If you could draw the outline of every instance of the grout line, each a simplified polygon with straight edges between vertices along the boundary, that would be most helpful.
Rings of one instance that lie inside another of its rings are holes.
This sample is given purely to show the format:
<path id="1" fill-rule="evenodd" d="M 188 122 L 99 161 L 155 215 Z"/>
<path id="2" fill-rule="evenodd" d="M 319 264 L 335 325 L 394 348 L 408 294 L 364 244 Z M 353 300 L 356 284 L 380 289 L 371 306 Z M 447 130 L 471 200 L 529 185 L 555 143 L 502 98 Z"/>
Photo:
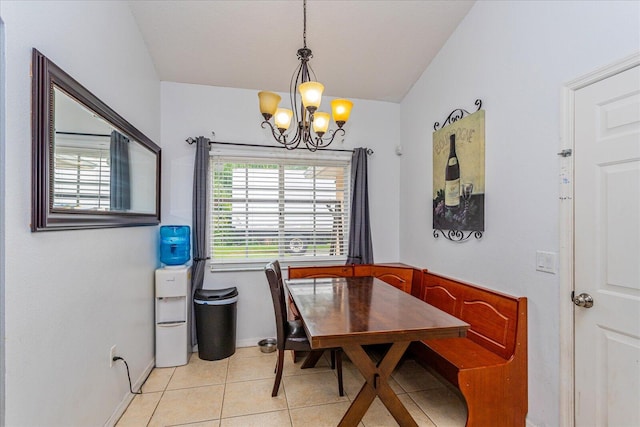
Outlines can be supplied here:
<path id="1" fill-rule="evenodd" d="M 176 372 L 177 367 L 174 367 L 172 372 L 168 380 L 164 386 L 163 390 L 161 390 L 161 395 L 157 402 L 151 415 L 148 420 L 146 425 L 148 427 L 160 404 L 164 395 L 167 390 L 167 388 Z M 191 355 L 187 363 L 188 364 L 190 363 Z"/>
<path id="2" fill-rule="evenodd" d="M 223 418 L 219 419 L 221 425 L 223 420 L 228 420 L 240 418 L 249 417 L 255 415 L 259 415 L 273 413 L 286 411 L 289 412 L 288 409 L 277 409 L 273 410 L 270 410 L 258 412 L 254 412 L 246 414 L 236 415 Z M 193 423 L 199 423 L 198 421 L 194 421 Z M 185 425 L 192 424 L 190 423 L 189 423 Z M 214 421 L 216 420 L 212 420 L 210 421 Z"/>
<path id="3" fill-rule="evenodd" d="M 230 360 L 227 360 L 227 367 L 225 375 L 225 380 L 223 384 L 223 391 L 221 404 L 220 409 L 218 426 L 222 425 L 222 414 L 223 412 L 225 399 L 227 382 L 229 373 L 230 364 Z"/>
<path id="4" fill-rule="evenodd" d="M 286 404 L 287 404 L 287 412 L 289 417 L 290 425 L 292 427 L 293 427 L 293 419 L 291 413 L 291 409 L 289 404 L 289 400 L 287 396 L 285 383 L 284 378 L 284 371 L 283 373 L 282 382 L 282 386 Z M 284 363 L 283 365 L 283 372 L 284 370 Z"/>
<path id="5" fill-rule="evenodd" d="M 406 393 L 411 400 L 415 405 L 427 418 L 434 426 L 438 427 L 434 420 L 432 419 L 431 418 L 427 412 L 421 408 L 417 401 L 414 399 L 413 398 L 410 393 Z"/>
<path id="6" fill-rule="evenodd" d="M 293 419 L 291 413 L 291 408 L 289 404 L 289 400 L 287 396 L 286 388 L 284 378 L 284 371 L 283 373 L 281 384 L 281 386 L 283 391 L 286 404 L 287 408 L 287 412 L 289 417 L 290 425 L 293 427 Z M 284 370 L 284 363 L 283 365 L 283 372 Z"/>

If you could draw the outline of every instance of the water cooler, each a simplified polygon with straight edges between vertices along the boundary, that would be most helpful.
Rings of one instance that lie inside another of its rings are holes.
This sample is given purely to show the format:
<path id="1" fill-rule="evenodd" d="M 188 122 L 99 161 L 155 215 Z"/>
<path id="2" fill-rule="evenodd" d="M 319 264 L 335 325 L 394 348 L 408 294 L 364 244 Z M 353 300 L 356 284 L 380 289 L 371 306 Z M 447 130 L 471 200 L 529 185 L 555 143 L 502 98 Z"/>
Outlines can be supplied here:
<path id="1" fill-rule="evenodd" d="M 169 266 L 155 270 L 155 310 L 156 318 L 155 327 L 156 349 L 155 359 L 156 367 L 173 367 L 187 364 L 190 351 L 190 326 L 191 310 L 190 297 L 191 267 L 184 265 L 180 266 Z"/>

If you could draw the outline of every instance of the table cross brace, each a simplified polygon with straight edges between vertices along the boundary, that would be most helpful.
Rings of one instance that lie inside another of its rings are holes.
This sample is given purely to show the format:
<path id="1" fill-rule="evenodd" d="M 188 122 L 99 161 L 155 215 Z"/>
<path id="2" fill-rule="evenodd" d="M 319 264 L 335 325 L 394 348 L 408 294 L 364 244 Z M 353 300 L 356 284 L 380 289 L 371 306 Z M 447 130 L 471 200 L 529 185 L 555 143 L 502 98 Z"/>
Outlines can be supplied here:
<path id="1" fill-rule="evenodd" d="M 365 351 L 362 346 L 355 344 L 342 346 L 344 351 L 364 377 L 366 381 L 350 407 L 341 420 L 338 427 L 352 427 L 358 424 L 377 395 L 401 427 L 417 427 L 417 424 L 389 385 L 387 381 L 411 342 L 409 341 L 394 342 L 381 361 L 376 365 Z"/>

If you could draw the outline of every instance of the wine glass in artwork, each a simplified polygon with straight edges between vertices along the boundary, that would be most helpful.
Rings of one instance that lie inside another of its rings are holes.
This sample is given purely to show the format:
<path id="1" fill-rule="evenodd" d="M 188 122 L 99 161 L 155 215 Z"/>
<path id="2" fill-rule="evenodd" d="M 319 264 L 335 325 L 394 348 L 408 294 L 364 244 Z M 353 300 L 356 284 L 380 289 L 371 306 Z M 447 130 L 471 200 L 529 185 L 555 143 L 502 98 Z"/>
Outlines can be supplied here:
<path id="1" fill-rule="evenodd" d="M 465 182 L 461 183 L 461 196 L 464 201 L 464 209 L 467 210 L 469 206 L 469 201 L 471 196 L 473 192 L 473 183 L 469 182 Z"/>

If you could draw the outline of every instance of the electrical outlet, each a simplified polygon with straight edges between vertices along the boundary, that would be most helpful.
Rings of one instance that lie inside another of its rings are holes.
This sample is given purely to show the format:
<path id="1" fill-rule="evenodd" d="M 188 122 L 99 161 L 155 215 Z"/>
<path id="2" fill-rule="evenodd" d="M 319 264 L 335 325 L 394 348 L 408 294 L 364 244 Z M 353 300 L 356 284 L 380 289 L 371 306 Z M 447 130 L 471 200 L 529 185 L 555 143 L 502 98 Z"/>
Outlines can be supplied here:
<path id="1" fill-rule="evenodd" d="M 109 357 L 109 367 L 112 367 L 114 362 L 113 363 L 113 359 L 116 355 L 116 345 L 114 345 L 110 348 Z"/>

